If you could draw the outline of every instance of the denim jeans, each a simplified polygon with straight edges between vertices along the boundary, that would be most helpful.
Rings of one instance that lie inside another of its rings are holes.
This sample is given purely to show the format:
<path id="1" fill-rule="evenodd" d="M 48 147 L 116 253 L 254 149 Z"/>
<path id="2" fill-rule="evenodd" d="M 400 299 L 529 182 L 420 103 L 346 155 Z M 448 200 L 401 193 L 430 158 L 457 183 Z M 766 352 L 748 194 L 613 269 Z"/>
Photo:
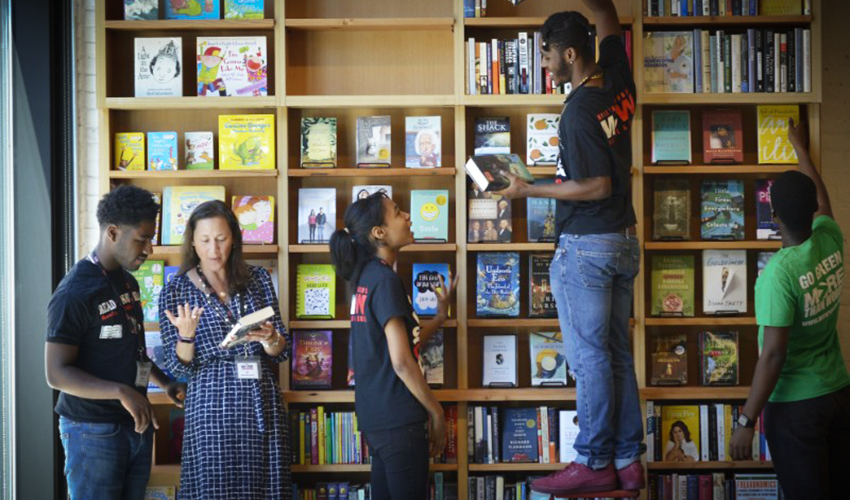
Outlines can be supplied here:
<path id="1" fill-rule="evenodd" d="M 371 500 L 425 500 L 428 496 L 429 461 L 429 441 L 425 423 L 421 422 L 387 430 L 363 432 L 369 447 L 371 459 Z"/>
<path id="2" fill-rule="evenodd" d="M 151 469 L 153 445 L 153 427 L 151 426 L 142 434 L 136 433 L 134 424 L 97 423 L 77 422 L 60 416 L 59 429 L 66 457 L 64 472 L 67 480 L 70 500 L 143 500 Z"/>
<path id="3" fill-rule="evenodd" d="M 562 234 L 550 270 L 550 280 L 565 344 L 570 373 L 576 381 L 579 431 L 574 447 L 578 455 L 576 462 L 599 470 L 613 461 L 618 470 L 638 460 L 644 452 L 642 419 L 634 364 L 629 341 L 629 321 L 633 297 L 633 283 L 639 269 L 640 250 L 637 238 L 623 233 L 589 235 Z"/>

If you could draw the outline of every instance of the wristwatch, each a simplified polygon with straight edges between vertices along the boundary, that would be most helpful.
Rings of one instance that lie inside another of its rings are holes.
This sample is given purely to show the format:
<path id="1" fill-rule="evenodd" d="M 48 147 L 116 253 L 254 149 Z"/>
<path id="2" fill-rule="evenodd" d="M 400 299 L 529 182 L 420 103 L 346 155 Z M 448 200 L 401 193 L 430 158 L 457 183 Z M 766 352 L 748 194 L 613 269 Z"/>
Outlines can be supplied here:
<path id="1" fill-rule="evenodd" d="M 756 421 L 751 419 L 746 415 L 742 412 L 739 416 L 737 422 L 739 426 L 747 428 L 754 428 Z"/>

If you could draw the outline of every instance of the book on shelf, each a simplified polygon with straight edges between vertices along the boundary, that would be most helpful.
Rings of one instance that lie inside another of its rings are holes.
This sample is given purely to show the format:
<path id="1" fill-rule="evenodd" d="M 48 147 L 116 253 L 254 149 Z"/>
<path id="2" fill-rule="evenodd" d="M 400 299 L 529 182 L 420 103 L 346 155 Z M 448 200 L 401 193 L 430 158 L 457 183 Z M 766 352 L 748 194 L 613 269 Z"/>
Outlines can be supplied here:
<path id="1" fill-rule="evenodd" d="M 758 16 L 784 16 L 801 15 L 803 2 L 800 0 L 759 0 L 758 5 Z"/>
<path id="2" fill-rule="evenodd" d="M 143 21 L 158 20 L 159 16 L 159 12 L 158 8 L 159 2 L 158 0 L 124 0 L 124 20 L 141 20 Z"/>
<path id="3" fill-rule="evenodd" d="M 530 332 L 529 337 L 529 343 L 531 378 L 531 387 L 546 386 L 567 386 L 567 370 L 566 351 L 561 332 Z"/>
<path id="4" fill-rule="evenodd" d="M 145 322 L 159 322 L 159 317 L 158 305 L 160 293 L 162 292 L 164 285 L 164 268 L 165 262 L 162 260 L 147 260 L 135 271 L 131 271 L 139 286 L 139 293 Z"/>
<path id="5" fill-rule="evenodd" d="M 799 115 L 799 105 L 759 105 L 757 108 L 758 164 L 798 164 L 798 159 L 796 153 L 788 138 L 789 119 L 793 119 L 795 124 L 800 124 Z"/>
<path id="6" fill-rule="evenodd" d="M 224 3 L 224 19 L 264 19 L 264 0 L 222 0 Z"/>
<path id="7" fill-rule="evenodd" d="M 356 381 L 354 369 L 354 364 L 353 343 L 349 337 L 347 352 L 347 363 L 346 382 L 346 386 L 352 388 L 356 387 Z"/>
<path id="8" fill-rule="evenodd" d="M 559 435 L 559 459 L 560 463 L 567 463 L 575 461 L 578 454 L 574 447 L 576 441 L 579 433 L 579 428 L 577 411 L 573 410 L 560 410 L 558 413 Z"/>
<path id="9" fill-rule="evenodd" d="M 776 474 L 768 474 L 736 473 L 734 477 L 735 496 L 736 500 L 780 500 L 784 498 L 784 494 L 780 493 L 781 487 Z"/>
<path id="10" fill-rule="evenodd" d="M 185 161 L 186 169 L 191 170 L 214 170 L 214 165 L 215 153 L 213 133 L 210 131 L 199 131 L 195 132 L 185 132 L 184 136 L 185 150 Z"/>
<path id="11" fill-rule="evenodd" d="M 692 163 L 690 123 L 690 110 L 653 110 L 651 116 L 652 120 L 651 141 L 651 162 L 656 165 L 687 165 Z"/>
<path id="12" fill-rule="evenodd" d="M 357 117 L 356 134 L 356 159 L 358 167 L 390 168 L 392 159 L 391 141 L 392 137 L 391 116 L 387 115 L 380 116 L 363 116 Z"/>
<path id="13" fill-rule="evenodd" d="M 134 38 L 134 97 L 183 97 L 182 56 L 182 37 L 168 37 L 166 38 Z"/>
<path id="14" fill-rule="evenodd" d="M 695 309 L 694 304 L 694 255 L 652 255 L 651 260 L 651 316 L 670 316 L 693 317 Z"/>
<path id="15" fill-rule="evenodd" d="M 541 198 L 527 197 L 526 202 L 527 238 L 529 242 L 555 242 L 557 238 L 555 232 L 555 222 L 556 200 L 551 198 Z M 553 184 L 554 180 L 549 179 L 536 180 L 536 184 Z"/>
<path id="16" fill-rule="evenodd" d="M 474 126 L 474 155 L 478 156 L 496 154 L 510 154 L 510 119 L 507 117 L 477 117 Z"/>
<path id="17" fill-rule="evenodd" d="M 501 459 L 502 463 L 538 463 L 538 439 L 537 412 L 535 408 L 503 408 L 501 418 L 503 423 L 501 448 L 502 454 Z"/>
<path id="18" fill-rule="evenodd" d="M 765 252 L 763 251 L 758 253 L 757 258 L 757 277 L 761 276 L 762 273 L 766 267 L 770 260 L 775 254 L 777 252 Z"/>
<path id="19" fill-rule="evenodd" d="M 733 386 L 739 384 L 739 336 L 737 331 L 703 331 L 699 336 L 700 384 L 707 386 Z"/>
<path id="20" fill-rule="evenodd" d="M 774 219 L 770 195 L 770 189 L 774 180 L 760 179 L 755 180 L 756 208 L 756 234 L 758 240 L 781 240 L 778 222 Z"/>
<path id="21" fill-rule="evenodd" d="M 703 158 L 705 164 L 716 164 L 731 163 L 738 164 L 743 163 L 743 136 L 741 111 L 737 109 L 707 109 L 702 111 Z"/>
<path id="22" fill-rule="evenodd" d="M 166 287 L 177 274 L 179 270 L 179 266 L 164 266 L 164 283 Z"/>
<path id="23" fill-rule="evenodd" d="M 164 19 L 186 20 L 209 19 L 219 19 L 220 15 L 220 0 L 169 0 L 164 2 L 165 10 Z"/>
<path id="24" fill-rule="evenodd" d="M 743 180 L 728 180 L 722 181 L 708 180 L 701 183 L 701 237 L 705 240 L 744 240 L 744 197 Z"/>
<path id="25" fill-rule="evenodd" d="M 518 317 L 520 308 L 519 257 L 519 252 L 482 252 L 477 254 L 476 285 L 477 292 L 476 301 L 476 312 L 479 317 Z"/>
<path id="26" fill-rule="evenodd" d="M 558 133 L 559 129 L 560 115 L 556 113 L 536 113 L 527 115 L 527 157 L 526 161 L 528 165 L 555 165 L 559 154 L 559 140 Z"/>
<path id="27" fill-rule="evenodd" d="M 468 213 L 468 235 L 467 242 L 472 243 L 508 243 L 512 241 L 512 201 L 500 195 L 489 192 L 484 192 L 479 189 L 476 184 L 472 183 L 469 192 Z M 503 229 L 510 229 L 506 233 Z"/>
<path id="28" fill-rule="evenodd" d="M 247 114 L 243 115 L 219 115 L 219 170 L 272 170 L 276 169 L 275 146 L 275 116 L 271 114 Z"/>
<path id="29" fill-rule="evenodd" d="M 425 378 L 426 383 L 433 386 L 441 386 L 444 382 L 444 331 L 441 329 L 435 332 L 420 346 L 418 360 L 419 365 Z"/>
<path id="30" fill-rule="evenodd" d="M 331 236 L 336 228 L 336 188 L 299 188 L 298 193 L 298 242 L 310 244 L 325 244 L 329 242 Z"/>
<path id="31" fill-rule="evenodd" d="M 236 195 L 232 196 L 232 209 L 239 223 L 244 244 L 270 244 L 274 242 L 275 226 L 274 210 L 275 206 L 275 196 L 265 195 L 241 196 Z"/>
<path id="32" fill-rule="evenodd" d="M 272 282 L 273 288 L 277 297 L 280 297 L 278 268 L 276 259 L 252 259 L 250 260 L 246 260 L 246 264 L 250 266 L 254 266 L 263 268 L 268 272 Z M 168 265 L 166 268 L 166 284 L 168 283 L 168 279 L 167 275 L 168 271 Z"/>
<path id="33" fill-rule="evenodd" d="M 148 162 L 148 171 L 178 170 L 177 132 L 147 132 L 147 138 L 148 152 L 147 156 Z"/>
<path id="34" fill-rule="evenodd" d="M 528 183 L 534 183 L 534 177 L 529 172 L 519 156 L 514 154 L 494 154 L 480 155 L 474 156 L 467 161 L 464 166 L 466 172 L 481 191 L 488 192 L 504 190 L 510 186 L 510 181 L 506 174 L 509 173 Z"/>
<path id="35" fill-rule="evenodd" d="M 653 198 L 654 203 L 653 214 L 653 230 L 652 239 L 657 240 L 690 240 L 691 192 L 690 181 L 685 179 L 656 179 L 654 183 Z"/>
<path id="36" fill-rule="evenodd" d="M 433 168 L 442 166 L 441 131 L 441 116 L 406 116 L 405 121 L 405 167 L 410 168 Z"/>
<path id="37" fill-rule="evenodd" d="M 171 378 L 173 377 L 166 367 L 164 354 L 164 350 L 162 345 L 161 332 L 158 330 L 145 330 L 145 352 L 148 359 L 152 362 L 162 371 Z M 148 393 L 164 393 L 165 391 L 151 379 L 148 383 L 147 388 Z"/>
<path id="38" fill-rule="evenodd" d="M 747 312 L 747 258 L 745 250 L 703 250 L 703 312 L 707 314 L 739 314 Z"/>
<path id="39" fill-rule="evenodd" d="M 273 321 L 275 313 L 271 305 L 243 316 L 239 320 L 231 329 L 222 341 L 220 345 L 221 349 L 228 349 L 250 342 L 246 337 L 254 331 L 262 328 L 264 323 Z"/>
<path id="40" fill-rule="evenodd" d="M 416 242 L 422 242 L 431 243 L 448 241 L 449 197 L 449 190 L 438 189 L 440 190 L 411 190 L 410 194 L 411 200 L 410 219 L 412 225 L 411 229 Z"/>
<path id="41" fill-rule="evenodd" d="M 334 268 L 331 264 L 298 264 L 296 270 L 296 317 L 300 319 L 331 319 L 335 318 L 336 276 Z"/>
<path id="42" fill-rule="evenodd" d="M 333 360 L 333 336 L 331 331 L 301 331 L 295 330 L 293 334 L 292 361 L 291 367 L 292 373 L 291 386 L 293 390 L 304 390 L 327 389 L 331 388 Z"/>
<path id="43" fill-rule="evenodd" d="M 203 37 L 199 36 L 196 43 L 197 51 L 197 95 L 204 97 L 235 96 L 247 97 L 268 95 L 268 54 L 265 36 L 247 37 Z"/>
<path id="44" fill-rule="evenodd" d="M 553 318 L 557 317 L 557 309 L 550 282 L 550 276 L 549 269 L 553 258 L 553 254 L 533 254 L 529 256 L 529 317 Z"/>
<path id="45" fill-rule="evenodd" d="M 160 237 L 161 224 L 162 212 L 162 192 L 153 192 L 152 197 L 154 201 L 158 206 L 158 208 L 155 223 L 155 230 L 153 238 L 151 240 L 151 244 L 155 246 L 159 245 Z M 165 283 L 167 284 L 167 280 Z"/>
<path id="46" fill-rule="evenodd" d="M 214 200 L 225 201 L 225 186 L 165 186 L 163 190 L 162 217 L 162 228 L 161 237 L 162 245 L 178 245 L 182 244 L 187 223 L 192 211 L 203 202 Z"/>
<path id="47" fill-rule="evenodd" d="M 575 458 L 573 446 L 578 432 L 577 411 L 564 411 L 550 406 L 530 407 L 506 407 L 469 405 L 468 410 L 468 430 L 473 442 L 469 449 L 469 462 L 479 464 L 516 463 L 535 463 L 548 464 L 557 463 L 560 457 Z"/>
<path id="48" fill-rule="evenodd" d="M 652 366 L 650 384 L 655 386 L 674 385 L 687 385 L 688 377 L 687 334 L 668 334 L 655 336 L 654 341 L 654 348 L 651 355 Z"/>
<path id="49" fill-rule="evenodd" d="M 484 335 L 482 343 L 483 368 L 482 377 L 482 383 L 484 387 L 514 387 L 518 386 L 517 367 L 517 335 Z"/>
<path id="50" fill-rule="evenodd" d="M 684 405 L 680 406 L 666 405 L 661 408 L 661 437 L 663 445 L 663 462 L 691 462 L 700 461 L 700 413 L 699 406 L 693 405 Z"/>
<path id="51" fill-rule="evenodd" d="M 176 500 L 176 492 L 177 488 L 174 486 L 152 486 L 146 486 L 144 498 L 143 500 Z"/>
<path id="52" fill-rule="evenodd" d="M 352 203 L 360 199 L 364 199 L 378 192 L 384 192 L 388 198 L 392 199 L 392 185 L 355 185 L 352 189 Z"/>
<path id="53" fill-rule="evenodd" d="M 292 444 L 293 458 L 292 463 L 302 465 L 368 464 L 370 460 L 366 443 L 359 429 L 356 414 L 352 411 L 329 411 L 323 406 L 305 408 L 291 409 L 291 432 L 290 437 Z"/>
<path id="54" fill-rule="evenodd" d="M 449 273 L 449 264 L 445 263 L 413 263 L 412 272 L 413 277 L 412 284 L 412 304 L 416 314 L 422 316 L 435 316 L 438 311 L 438 304 L 437 291 L 441 291 L 440 280 L 441 276 L 445 286 L 450 286 Z"/>
<path id="55" fill-rule="evenodd" d="M 114 158 L 114 164 L 115 170 L 128 171 L 144 171 L 146 163 L 145 160 L 145 134 L 140 132 L 115 133 Z"/>
<path id="56" fill-rule="evenodd" d="M 333 168 L 337 166 L 337 117 L 301 117 L 300 156 L 301 168 Z"/>
<path id="57" fill-rule="evenodd" d="M 651 93 L 692 93 L 694 89 L 693 33 L 686 31 L 675 31 L 671 32 L 645 32 L 644 37 L 644 65 L 645 91 Z"/>

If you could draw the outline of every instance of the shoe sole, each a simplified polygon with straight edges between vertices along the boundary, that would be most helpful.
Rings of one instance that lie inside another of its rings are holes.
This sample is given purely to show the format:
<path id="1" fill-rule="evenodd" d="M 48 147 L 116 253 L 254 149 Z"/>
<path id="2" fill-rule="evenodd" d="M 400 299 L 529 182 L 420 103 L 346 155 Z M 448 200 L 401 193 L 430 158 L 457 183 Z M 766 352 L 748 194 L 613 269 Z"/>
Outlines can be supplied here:
<path id="1" fill-rule="evenodd" d="M 612 491 L 617 489 L 617 483 L 608 485 L 592 486 L 570 489 L 569 490 L 543 487 L 544 488 L 536 488 L 532 486 L 531 490 L 538 492 L 551 495 L 559 496 L 576 495 L 576 494 L 591 493 L 606 491 Z"/>
<path id="2" fill-rule="evenodd" d="M 646 487 L 645 483 L 624 483 L 620 485 L 620 489 L 632 491 L 639 491 L 646 488 Z"/>

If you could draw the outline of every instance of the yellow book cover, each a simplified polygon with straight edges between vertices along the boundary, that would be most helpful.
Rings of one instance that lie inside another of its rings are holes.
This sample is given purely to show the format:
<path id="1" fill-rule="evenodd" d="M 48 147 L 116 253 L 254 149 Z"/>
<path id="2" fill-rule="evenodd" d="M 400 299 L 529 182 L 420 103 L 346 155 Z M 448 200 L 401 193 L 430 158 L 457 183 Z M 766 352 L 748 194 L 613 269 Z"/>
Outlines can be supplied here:
<path id="1" fill-rule="evenodd" d="M 318 418 L 318 465 L 322 465 L 326 464 L 326 430 L 324 412 L 324 406 L 319 406 L 317 410 Z"/>
<path id="2" fill-rule="evenodd" d="M 699 406 L 694 405 L 690 406 L 661 406 L 662 439 L 664 448 L 663 461 L 668 462 L 694 462 L 700 460 L 699 443 L 700 433 Z"/>
<path id="3" fill-rule="evenodd" d="M 145 134 L 140 132 L 130 132 L 128 133 L 116 133 L 115 137 L 114 160 L 115 170 L 145 171 Z"/>
<path id="4" fill-rule="evenodd" d="M 275 130 L 274 115 L 268 114 L 263 115 L 256 114 L 252 115 L 219 115 L 219 170 L 275 170 Z"/>
<path id="5" fill-rule="evenodd" d="M 298 463 L 302 465 L 306 464 L 305 439 L 306 426 L 305 417 L 305 413 L 302 412 L 299 416 L 299 461 Z"/>
<path id="6" fill-rule="evenodd" d="M 788 138 L 788 132 L 789 118 L 793 118 L 795 123 L 799 123 L 799 105 L 759 105 L 757 109 L 758 147 L 758 164 L 798 164 L 798 158 Z"/>
<path id="7" fill-rule="evenodd" d="M 727 403 L 724 407 L 724 425 L 725 447 L 725 453 L 726 461 L 733 461 L 730 450 L 731 439 L 732 435 L 733 421 L 733 417 L 732 406 Z"/>
<path id="8" fill-rule="evenodd" d="M 759 16 L 778 15 L 802 15 L 802 0 L 759 0 Z"/>
<path id="9" fill-rule="evenodd" d="M 166 186 L 163 191 L 161 238 L 162 245 L 180 245 L 183 241 L 183 237 L 190 214 L 200 204 L 213 199 L 225 202 L 225 188 L 221 186 Z"/>

